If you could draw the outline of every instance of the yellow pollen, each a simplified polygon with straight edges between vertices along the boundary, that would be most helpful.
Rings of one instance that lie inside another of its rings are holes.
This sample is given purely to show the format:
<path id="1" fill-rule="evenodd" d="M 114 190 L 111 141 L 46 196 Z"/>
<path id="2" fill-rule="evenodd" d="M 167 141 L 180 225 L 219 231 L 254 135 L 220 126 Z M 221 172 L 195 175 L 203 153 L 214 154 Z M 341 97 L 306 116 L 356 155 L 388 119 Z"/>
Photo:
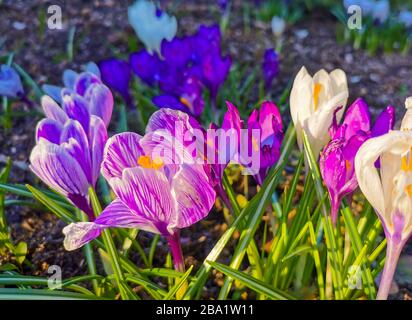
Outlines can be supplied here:
<path id="1" fill-rule="evenodd" d="M 252 139 L 252 146 L 255 152 L 256 150 L 256 152 L 259 151 L 259 147 L 257 142 L 255 138 L 253 136 Z"/>
<path id="2" fill-rule="evenodd" d="M 346 169 L 346 170 L 350 170 L 351 168 L 351 163 L 347 160 L 345 161 Z"/>
<path id="3" fill-rule="evenodd" d="M 157 157 L 152 160 L 150 156 L 140 156 L 138 159 L 138 164 L 142 167 L 148 169 L 153 169 L 157 170 L 163 167 L 164 164 L 161 158 Z"/>
<path id="4" fill-rule="evenodd" d="M 181 103 L 182 103 L 189 108 L 191 108 L 191 105 L 187 99 L 183 97 L 179 97 L 181 98 L 179 99 Z"/>
<path id="5" fill-rule="evenodd" d="M 315 83 L 314 86 L 313 96 L 314 102 L 314 110 L 316 111 L 318 108 L 319 100 L 319 96 L 321 91 L 323 87 L 323 85 L 319 83 Z"/>
<path id="6" fill-rule="evenodd" d="M 412 184 L 410 184 L 405 187 L 405 192 L 408 196 L 412 196 Z"/>

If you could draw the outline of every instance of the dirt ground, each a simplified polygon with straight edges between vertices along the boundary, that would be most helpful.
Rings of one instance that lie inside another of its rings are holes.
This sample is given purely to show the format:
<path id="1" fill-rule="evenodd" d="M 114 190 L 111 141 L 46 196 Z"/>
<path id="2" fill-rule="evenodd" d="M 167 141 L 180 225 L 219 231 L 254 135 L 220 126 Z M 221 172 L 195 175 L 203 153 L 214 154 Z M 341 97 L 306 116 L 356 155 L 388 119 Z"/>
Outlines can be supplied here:
<path id="1" fill-rule="evenodd" d="M 128 24 L 126 8 L 130 1 L 121 0 L 65 1 L 26 1 L 4 0 L 0 6 L 0 56 L 13 51 L 17 62 L 39 83 L 60 83 L 63 70 L 69 67 L 78 70 L 84 62 L 101 60 L 118 52 L 128 55 L 129 41 L 134 32 Z M 280 55 L 281 60 L 280 75 L 272 86 L 274 102 L 304 64 L 312 73 L 321 68 L 327 69 L 342 68 L 348 75 L 351 102 L 360 96 L 365 98 L 372 108 L 374 115 L 388 105 L 394 105 L 398 120 L 404 113 L 404 101 L 408 93 L 412 96 L 412 52 L 407 57 L 398 54 L 369 56 L 365 51 L 356 51 L 349 45 L 341 45 L 336 42 L 336 21 L 327 11 L 312 12 L 308 17 L 293 26 L 289 26 L 285 32 L 283 49 Z M 80 275 L 87 270 L 80 251 L 65 252 L 62 245 L 63 238 L 61 230 L 65 225 L 52 215 L 21 207 L 7 207 L 7 216 L 15 241 L 27 241 L 29 248 L 28 260 L 34 263 L 32 267 L 26 267 L 24 273 L 37 275 L 45 274 L 48 265 L 55 264 L 62 266 L 63 276 Z M 269 26 L 261 22 L 252 21 L 246 34 L 241 7 L 241 1 L 236 1 L 224 40 L 225 51 L 231 54 L 233 61 L 252 66 L 261 60 L 264 50 L 275 45 Z M 35 183 L 34 177 L 29 170 L 27 160 L 34 143 L 34 129 L 40 116 L 21 117 L 15 116 L 12 131 L 7 132 L 0 127 L 0 169 L 9 155 L 13 159 L 14 165 L 10 181 L 14 183 Z M 212 213 L 206 220 L 183 232 L 182 238 L 185 255 L 191 264 L 200 264 L 226 226 L 220 213 Z M 218 21 L 220 13 L 213 1 L 170 1 L 179 22 L 179 34 L 194 33 L 200 24 L 211 24 Z M 63 20 L 63 30 L 43 30 L 41 17 L 51 3 L 62 6 Z M 69 29 L 75 25 L 74 59 L 71 63 L 65 59 Z M 219 280 L 218 275 L 207 284 L 206 296 L 215 294 Z M 13 107 L 16 112 L 28 111 L 27 106 L 17 103 Z M 141 233 L 139 240 L 144 244 L 150 242 L 150 235 Z M 399 291 L 396 298 L 408 298 L 407 287 Z M 230 252 L 224 252 L 222 262 L 230 258 Z M 251 104 L 256 98 L 258 93 L 252 93 L 250 100 Z M 163 248 L 159 242 L 159 254 Z"/>

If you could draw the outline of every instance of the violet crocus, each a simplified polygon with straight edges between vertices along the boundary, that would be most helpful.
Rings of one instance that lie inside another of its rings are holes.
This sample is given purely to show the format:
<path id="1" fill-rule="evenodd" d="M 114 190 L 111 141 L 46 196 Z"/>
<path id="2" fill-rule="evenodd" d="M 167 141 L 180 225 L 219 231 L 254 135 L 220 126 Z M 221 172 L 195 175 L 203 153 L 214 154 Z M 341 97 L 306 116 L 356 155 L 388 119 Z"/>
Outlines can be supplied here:
<path id="1" fill-rule="evenodd" d="M 400 130 L 392 130 L 382 136 L 371 138 L 362 145 L 355 158 L 355 170 L 360 189 L 375 210 L 383 226 L 387 242 L 385 265 L 381 277 L 377 298 L 379 300 L 387 299 L 400 255 L 405 244 L 412 235 L 412 137 L 412 96 L 405 101 L 407 111 L 402 121 Z M 380 159 L 380 168 L 375 167 L 376 161 Z"/>
<path id="2" fill-rule="evenodd" d="M 171 108 L 183 111 L 197 117 L 202 113 L 204 106 L 203 93 L 204 89 L 209 89 L 213 107 L 215 107 L 219 89 L 227 77 L 231 64 L 230 56 L 222 56 L 220 43 L 222 39 L 218 25 L 212 26 L 201 26 L 196 34 L 183 37 L 176 37 L 169 41 L 164 40 L 161 45 L 161 55 L 153 54 L 144 49 L 129 56 L 129 62 L 134 73 L 145 83 L 150 86 L 156 86 L 160 88 L 161 94 L 151 99 L 158 108 Z"/>
<path id="3" fill-rule="evenodd" d="M 83 74 L 82 83 L 96 82 L 100 82 L 100 72 L 98 66 L 93 62 L 88 62 L 84 67 L 85 72 L 79 73 L 71 69 L 64 70 L 62 78 L 64 88 L 70 89 L 76 91 L 75 84 L 80 74 Z M 55 85 L 49 84 L 43 84 L 42 88 L 46 95 L 47 95 L 54 99 L 56 102 L 61 103 L 61 92 L 63 87 Z"/>
<path id="4" fill-rule="evenodd" d="M 266 91 L 267 90 L 269 90 L 274 79 L 279 73 L 279 59 L 277 54 L 275 50 L 271 48 L 270 48 L 265 51 L 265 52 L 262 65 L 262 70 L 264 81 Z"/>
<path id="5" fill-rule="evenodd" d="M 90 83 L 83 96 L 69 89 L 62 90 L 62 108 L 52 99 L 47 96 L 42 96 L 42 105 L 46 118 L 39 122 L 36 129 L 36 144 L 30 155 L 30 168 L 40 179 L 52 189 L 63 195 L 92 219 L 93 215 L 87 191 L 90 186 L 94 187 L 99 176 L 104 146 L 107 140 L 107 126 L 109 122 L 113 106 L 113 98 L 109 89 L 102 84 Z M 77 84 L 79 90 L 85 84 L 81 75 Z"/>
<path id="6" fill-rule="evenodd" d="M 63 231 L 66 236 L 64 243 L 66 250 L 73 250 L 98 237 L 103 229 L 112 227 L 135 228 L 162 235 L 167 239 L 173 257 L 176 270 L 184 271 L 184 262 L 179 240 L 179 230 L 188 227 L 207 216 L 215 201 L 215 193 L 204 170 L 202 165 L 184 163 L 172 163 L 168 159 L 155 156 L 152 139 L 153 135 L 147 135 L 143 137 L 135 133 L 125 132 L 114 136 L 110 138 L 105 148 L 102 166 L 102 173 L 113 190 L 117 198 L 108 206 L 94 222 L 83 222 L 68 225 Z M 164 121 L 168 121 L 163 109 L 154 114 L 148 132 L 154 133 L 153 129 Z"/>
<path id="7" fill-rule="evenodd" d="M 15 70 L 15 69 L 7 65 L 0 65 L 0 96 L 3 96 L 11 98 L 19 98 L 23 96 L 24 92 L 23 88 L 19 74 Z"/>
<path id="8" fill-rule="evenodd" d="M 120 94 L 127 106 L 133 107 L 133 103 L 132 98 L 129 91 L 129 86 L 132 74 L 130 66 L 128 62 L 120 59 L 114 58 L 108 58 L 110 59 L 103 60 L 98 63 L 99 68 L 101 73 L 101 78 L 104 83 L 110 88 L 114 91 Z"/>
<path id="9" fill-rule="evenodd" d="M 390 106 L 385 109 L 378 117 L 372 129 L 371 124 L 369 110 L 365 101 L 359 98 L 347 110 L 343 123 L 340 125 L 337 124 L 336 114 L 339 110 L 335 112 L 334 120 L 329 133 L 332 138 L 321 153 L 320 160 L 320 170 L 325 184 L 329 193 L 331 204 L 331 218 L 333 223 L 336 223 L 340 205 L 343 198 L 351 194 L 358 187 L 358 183 L 355 173 L 355 167 L 354 163 L 356 154 L 363 143 L 370 138 L 382 135 L 392 129 L 395 121 L 394 116 L 394 108 Z"/>

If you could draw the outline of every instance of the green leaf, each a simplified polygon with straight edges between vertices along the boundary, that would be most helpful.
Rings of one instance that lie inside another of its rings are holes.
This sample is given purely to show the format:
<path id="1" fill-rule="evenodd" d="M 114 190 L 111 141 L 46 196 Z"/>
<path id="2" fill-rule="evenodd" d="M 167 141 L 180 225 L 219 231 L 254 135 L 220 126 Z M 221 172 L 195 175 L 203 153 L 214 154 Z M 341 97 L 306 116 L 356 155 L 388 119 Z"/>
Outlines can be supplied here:
<path id="1" fill-rule="evenodd" d="M 24 261 L 26 257 L 28 251 L 27 244 L 26 242 L 19 242 L 17 246 L 15 247 L 14 252 L 15 257 L 17 262 L 21 265 Z"/>
<path id="2" fill-rule="evenodd" d="M 209 263 L 212 267 L 230 277 L 240 282 L 249 288 L 274 300 L 294 300 L 294 298 L 290 295 L 277 289 L 271 287 L 265 283 L 250 276 L 245 273 L 216 262 L 209 261 Z"/>
<path id="3" fill-rule="evenodd" d="M 282 258 L 282 263 L 296 256 L 301 255 L 308 252 L 312 250 L 312 246 L 308 245 L 309 244 L 306 244 L 299 246 L 292 252 Z"/>
<path id="4" fill-rule="evenodd" d="M 238 245 L 237 245 L 230 264 L 230 267 L 234 269 L 238 269 L 242 262 L 247 249 L 257 230 L 262 218 L 264 212 L 271 200 L 276 187 L 281 177 L 283 168 L 285 166 L 291 150 L 295 143 L 295 137 L 296 133 L 294 127 L 290 126 L 287 132 L 280 157 L 275 168 L 271 169 L 260 190 L 250 202 L 246 208 L 242 210 L 247 212 L 249 218 L 245 229 L 242 231 Z M 225 279 L 224 284 L 219 294 L 219 299 L 226 299 L 231 287 L 233 281 L 230 277 Z"/>
<path id="5" fill-rule="evenodd" d="M 0 300 L 91 300 L 102 299 L 92 295 L 88 295 L 77 293 L 65 291 L 52 290 L 40 289 L 26 289 L 4 288 L 0 288 Z"/>
<path id="6" fill-rule="evenodd" d="M 172 299 L 179 290 L 181 288 L 186 284 L 187 284 L 187 279 L 189 276 L 193 268 L 193 266 L 191 266 L 183 275 L 177 282 L 164 297 L 163 300 L 168 300 Z"/>
<path id="7" fill-rule="evenodd" d="M 33 194 L 33 196 L 47 208 L 53 212 L 54 214 L 67 223 L 75 222 L 76 220 L 73 214 L 72 214 L 61 206 L 55 201 L 42 192 L 33 187 L 28 184 L 26 186 L 29 191 Z"/>

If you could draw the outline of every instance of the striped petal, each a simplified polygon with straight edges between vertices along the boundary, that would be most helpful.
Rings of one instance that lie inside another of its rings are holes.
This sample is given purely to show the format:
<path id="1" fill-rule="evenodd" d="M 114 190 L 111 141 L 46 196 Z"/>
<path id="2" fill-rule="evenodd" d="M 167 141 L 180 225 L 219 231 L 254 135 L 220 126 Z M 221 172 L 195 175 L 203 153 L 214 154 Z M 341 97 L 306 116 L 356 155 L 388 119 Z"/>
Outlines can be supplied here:
<path id="1" fill-rule="evenodd" d="M 102 167 L 102 175 L 108 180 L 114 177 L 122 178 L 122 173 L 124 169 L 138 166 L 138 159 L 143 152 L 140 143 L 141 136 L 135 133 L 129 132 L 123 132 L 125 133 L 116 134 L 107 141 L 104 153 Z"/>
<path id="2" fill-rule="evenodd" d="M 139 167 L 125 169 L 121 178 L 113 178 L 108 181 L 117 196 L 122 202 L 127 204 L 130 209 L 139 216 L 152 222 L 153 224 L 161 234 L 169 234 L 168 226 L 171 220 L 175 216 L 174 207 L 174 202 L 170 190 L 170 185 L 164 173 L 161 171 Z"/>
<path id="3" fill-rule="evenodd" d="M 88 188 L 89 184 L 86 175 L 78 162 L 74 160 L 72 156 L 68 153 L 66 149 L 61 146 L 47 142 L 46 140 L 40 139 L 39 143 L 34 147 L 30 156 L 31 170 L 46 184 L 53 189 L 64 195 L 75 194 L 86 196 L 88 192 Z"/>
<path id="4" fill-rule="evenodd" d="M 203 170 L 202 166 L 195 166 L 183 165 L 178 173 L 174 177 L 172 184 L 172 193 L 176 200 L 176 215 L 174 221 L 177 228 L 182 228 L 187 227 L 206 217 L 210 211 L 215 201 L 216 194 L 213 188 L 210 184 L 206 175 Z"/>

